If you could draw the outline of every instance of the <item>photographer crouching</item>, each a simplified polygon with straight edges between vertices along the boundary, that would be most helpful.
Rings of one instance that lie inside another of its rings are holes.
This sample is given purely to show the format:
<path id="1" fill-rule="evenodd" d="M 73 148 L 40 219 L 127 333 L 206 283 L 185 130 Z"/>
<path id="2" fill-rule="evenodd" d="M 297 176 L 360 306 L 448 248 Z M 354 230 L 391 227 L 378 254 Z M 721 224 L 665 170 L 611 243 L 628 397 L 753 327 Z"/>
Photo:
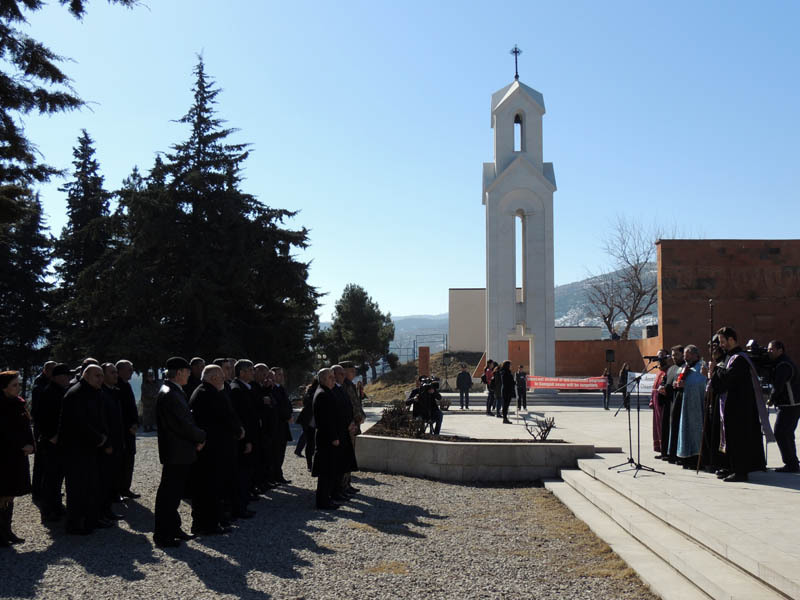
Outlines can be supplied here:
<path id="1" fill-rule="evenodd" d="M 775 469 L 776 472 L 787 473 L 795 473 L 800 472 L 795 442 L 795 432 L 800 416 L 800 376 L 797 367 L 785 353 L 784 344 L 776 339 L 769 343 L 767 350 L 770 359 L 774 366 L 773 388 L 769 403 L 777 407 L 778 412 L 774 430 L 775 437 L 785 466 Z"/>
<path id="2" fill-rule="evenodd" d="M 443 419 L 443 414 L 438 403 L 443 399 L 438 390 L 439 382 L 436 378 L 430 378 L 420 377 L 418 380 L 418 387 L 413 390 L 405 404 L 412 406 L 412 417 L 423 421 L 427 424 L 433 424 L 433 435 L 439 435 Z"/>
<path id="3" fill-rule="evenodd" d="M 729 457 L 730 471 L 722 470 L 717 476 L 728 482 L 740 482 L 747 481 L 749 472 L 766 469 L 766 460 L 761 438 L 762 431 L 768 441 L 775 441 L 769 422 L 766 405 L 764 401 L 757 372 L 752 360 L 742 349 L 737 340 L 737 333 L 730 327 L 723 327 L 717 331 L 720 349 L 725 352 L 724 366 L 718 366 L 712 361 L 709 365 L 710 384 L 714 392 L 720 395 L 720 405 L 723 418 L 723 427 L 721 432 L 720 448 Z"/>

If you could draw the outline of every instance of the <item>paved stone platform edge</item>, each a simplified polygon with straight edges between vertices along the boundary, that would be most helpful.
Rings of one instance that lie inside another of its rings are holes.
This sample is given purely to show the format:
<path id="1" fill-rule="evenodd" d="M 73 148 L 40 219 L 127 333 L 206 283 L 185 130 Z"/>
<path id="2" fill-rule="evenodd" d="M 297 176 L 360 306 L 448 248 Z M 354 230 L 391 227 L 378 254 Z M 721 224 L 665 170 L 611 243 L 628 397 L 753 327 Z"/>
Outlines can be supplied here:
<path id="1" fill-rule="evenodd" d="M 664 600 L 711 600 L 711 598 L 667 563 L 633 537 L 609 517 L 565 482 L 555 479 L 544 480 L 545 488 L 551 491 L 576 517 L 582 521 L 622 559 L 632 568 L 652 592 Z"/>
<path id="2" fill-rule="evenodd" d="M 613 461 L 618 457 L 599 454 L 589 459 L 579 459 L 578 468 L 591 477 L 601 482 L 642 508 L 655 517 L 733 565 L 745 573 L 761 581 L 766 585 L 787 598 L 800 598 L 800 576 L 795 565 L 788 564 L 784 557 L 762 542 L 748 538 L 740 532 L 731 532 L 724 522 L 708 516 L 698 520 L 690 506 L 682 511 L 682 503 L 655 498 L 637 488 L 624 485 L 625 479 L 612 477 L 606 467 L 609 461 Z"/>

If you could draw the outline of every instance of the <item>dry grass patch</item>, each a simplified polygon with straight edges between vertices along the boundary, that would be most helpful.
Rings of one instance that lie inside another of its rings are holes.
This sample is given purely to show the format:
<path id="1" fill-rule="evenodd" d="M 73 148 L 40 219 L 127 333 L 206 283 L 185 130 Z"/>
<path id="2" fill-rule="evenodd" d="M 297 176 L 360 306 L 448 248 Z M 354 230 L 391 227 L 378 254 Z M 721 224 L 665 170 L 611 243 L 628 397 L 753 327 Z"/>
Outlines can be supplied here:
<path id="1" fill-rule="evenodd" d="M 409 567 L 404 563 L 397 561 L 390 561 L 386 562 L 381 562 L 374 566 L 365 569 L 365 573 L 376 574 L 382 574 L 405 575 L 409 574 Z"/>

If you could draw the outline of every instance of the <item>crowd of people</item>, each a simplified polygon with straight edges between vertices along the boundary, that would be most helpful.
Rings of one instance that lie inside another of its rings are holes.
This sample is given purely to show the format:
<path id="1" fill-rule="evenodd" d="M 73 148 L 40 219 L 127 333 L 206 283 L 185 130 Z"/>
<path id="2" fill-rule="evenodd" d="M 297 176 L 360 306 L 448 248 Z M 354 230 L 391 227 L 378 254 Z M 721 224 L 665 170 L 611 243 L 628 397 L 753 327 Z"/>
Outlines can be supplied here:
<path id="1" fill-rule="evenodd" d="M 764 397 L 757 367 L 751 357 L 740 347 L 735 330 L 723 326 L 713 337 L 710 344 L 711 360 L 707 363 L 701 359 L 700 350 L 694 345 L 672 347 L 669 355 L 662 349 L 658 356 L 658 370 L 650 401 L 653 412 L 653 436 L 656 458 L 691 469 L 700 468 L 714 473 L 726 482 L 747 481 L 749 472 L 766 469 L 766 457 L 762 436 L 767 442 L 776 441 L 784 464 L 777 472 L 800 472 L 794 437 L 800 413 L 800 372 L 786 354 L 784 346 L 779 340 L 770 341 L 767 351 L 772 367 L 772 391 L 768 400 Z M 775 405 L 778 411 L 774 434 L 768 416 L 768 405 Z"/>
<path id="2" fill-rule="evenodd" d="M 488 359 L 480 381 L 485 385 L 487 390 L 486 411 L 487 416 L 495 416 L 503 419 L 504 424 L 512 424 L 508 417 L 508 411 L 513 398 L 517 398 L 517 411 L 527 408 L 527 375 L 523 365 L 519 365 L 516 372 L 512 372 L 512 363 L 508 359 L 501 364 L 492 359 Z"/>
<path id="3" fill-rule="evenodd" d="M 145 373 L 142 385 L 142 419 L 130 382 L 134 367 L 129 360 L 101 363 L 89 357 L 74 371 L 64 364 L 48 362 L 33 383 L 30 411 L 20 393 L 20 373 L 13 371 L 0 372 L 0 547 L 25 542 L 11 531 L 14 498 L 31 493 L 45 524 L 63 520 L 66 533 L 86 536 L 98 528 L 112 527 L 122 517 L 115 505 L 140 495 L 132 490 L 137 429 L 157 430 L 161 477 L 155 500 L 153 540 L 158 547 L 173 547 L 197 535 L 215 535 L 229 532 L 235 520 L 252 518 L 255 514 L 248 505 L 270 489 L 291 483 L 282 471 L 294 411 L 284 384 L 284 369 L 242 359 L 219 358 L 208 364 L 201 358 L 172 357 L 165 363 L 164 381 L 157 381 L 152 373 Z M 353 444 L 365 417 L 361 402 L 364 393 L 354 385 L 355 365 L 346 362 L 321 371 L 306 390 L 298 420 L 303 429 L 298 454 L 304 445 L 309 469 L 318 479 L 316 507 L 331 511 L 357 493 L 349 474 L 357 469 Z M 191 534 L 183 530 L 178 510 L 182 498 L 191 502 Z M 35 457 L 32 477 L 28 457 Z M 66 506 L 63 502 L 62 486 L 66 492 Z"/>

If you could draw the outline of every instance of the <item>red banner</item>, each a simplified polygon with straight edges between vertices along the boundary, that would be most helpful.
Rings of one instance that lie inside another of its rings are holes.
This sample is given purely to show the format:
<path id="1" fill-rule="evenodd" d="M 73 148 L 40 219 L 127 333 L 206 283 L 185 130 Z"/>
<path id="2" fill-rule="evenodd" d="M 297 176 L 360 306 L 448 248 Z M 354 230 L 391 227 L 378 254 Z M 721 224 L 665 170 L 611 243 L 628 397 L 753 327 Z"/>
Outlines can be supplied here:
<path id="1" fill-rule="evenodd" d="M 607 382 L 606 378 L 602 377 L 594 377 L 578 379 L 558 377 L 528 376 L 528 389 L 547 389 L 570 390 L 600 390 L 605 389 Z"/>

